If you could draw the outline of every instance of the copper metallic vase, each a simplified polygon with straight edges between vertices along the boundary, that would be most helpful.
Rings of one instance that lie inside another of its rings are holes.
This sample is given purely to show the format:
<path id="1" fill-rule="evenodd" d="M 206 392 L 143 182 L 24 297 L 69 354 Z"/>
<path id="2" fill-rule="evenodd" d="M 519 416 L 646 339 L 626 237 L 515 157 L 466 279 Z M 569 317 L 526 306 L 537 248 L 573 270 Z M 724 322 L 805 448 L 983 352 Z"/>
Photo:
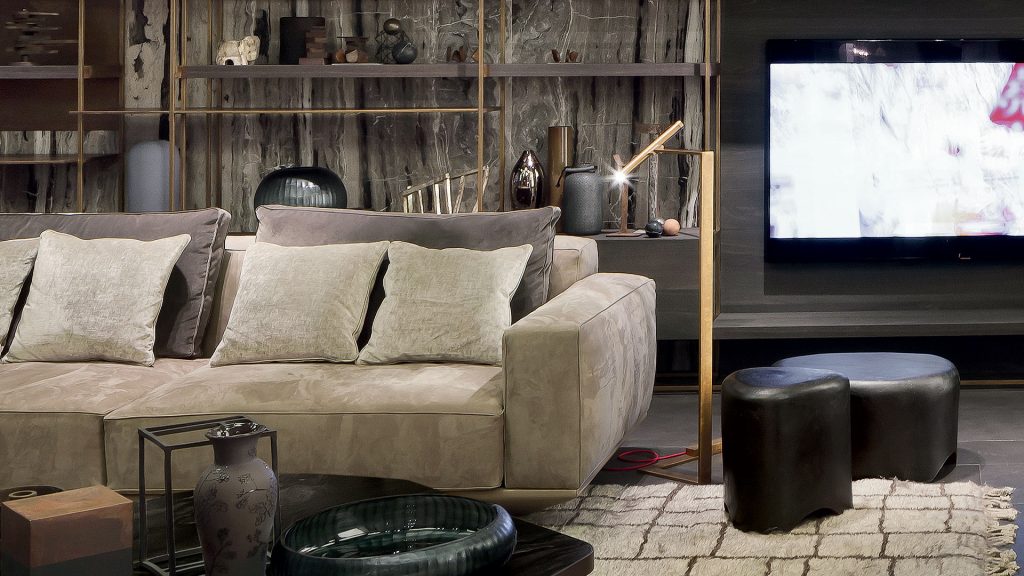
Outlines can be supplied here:
<path id="1" fill-rule="evenodd" d="M 565 168 L 572 165 L 574 160 L 574 129 L 569 126 L 553 126 L 548 129 L 548 191 L 547 198 L 544 199 L 544 204 L 552 206 L 562 206 L 563 196 L 563 190 L 562 173 Z"/>
<path id="2" fill-rule="evenodd" d="M 511 197 L 513 210 L 538 208 L 546 188 L 546 179 L 545 172 L 536 154 L 531 150 L 526 150 L 512 170 L 510 184 Z"/>

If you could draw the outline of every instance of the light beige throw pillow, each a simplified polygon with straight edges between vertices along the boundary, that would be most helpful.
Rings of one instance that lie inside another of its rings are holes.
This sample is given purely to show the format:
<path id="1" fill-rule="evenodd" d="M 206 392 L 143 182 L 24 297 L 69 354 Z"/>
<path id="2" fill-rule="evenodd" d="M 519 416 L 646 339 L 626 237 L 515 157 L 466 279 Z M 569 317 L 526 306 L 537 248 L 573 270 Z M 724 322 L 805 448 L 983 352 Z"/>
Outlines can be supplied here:
<path id="1" fill-rule="evenodd" d="M 25 280 L 31 272 L 37 251 L 38 239 L 13 240 L 0 242 L 0 350 L 4 347 L 13 318 L 14 310 L 20 297 Z"/>
<path id="2" fill-rule="evenodd" d="M 510 302 L 520 282 L 533 247 L 526 245 L 489 251 L 477 251 L 458 248 L 435 250 L 401 242 L 393 242 L 388 250 L 389 264 L 384 281 L 386 296 L 373 322 L 370 340 L 359 355 L 358 364 L 386 364 L 404 362 L 454 362 L 497 364 L 501 362 L 503 333 L 511 324 Z"/>
<path id="3" fill-rule="evenodd" d="M 233 305 L 224 336 L 211 359 L 212 366 L 247 363 L 313 361 L 354 362 L 359 354 L 357 341 L 365 320 L 374 283 L 388 249 L 388 242 L 297 247 L 286 247 L 258 242 L 248 249 L 242 267 L 239 290 Z"/>
<path id="4" fill-rule="evenodd" d="M 191 238 L 185 234 L 148 242 L 135 240 L 110 238 L 87 240 L 49 230 L 42 233 L 27 301 L 5 362 L 49 361 L 54 362 L 100 360 L 150 365 L 154 363 L 155 326 L 171 271 Z"/>

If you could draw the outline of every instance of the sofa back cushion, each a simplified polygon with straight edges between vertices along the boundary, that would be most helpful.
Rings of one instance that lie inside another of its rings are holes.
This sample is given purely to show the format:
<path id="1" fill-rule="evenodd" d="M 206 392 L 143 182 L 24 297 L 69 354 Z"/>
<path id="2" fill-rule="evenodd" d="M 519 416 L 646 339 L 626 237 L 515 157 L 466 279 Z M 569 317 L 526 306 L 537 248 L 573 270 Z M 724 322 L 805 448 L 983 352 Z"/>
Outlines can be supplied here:
<path id="1" fill-rule="evenodd" d="M 85 239 L 120 238 L 150 241 L 186 233 L 192 238 L 175 265 L 165 291 L 163 305 L 157 322 L 155 351 L 157 356 L 183 358 L 191 358 L 201 354 L 202 340 L 212 307 L 215 286 L 221 269 L 221 262 L 230 216 L 226 211 L 217 208 L 174 213 L 125 214 L 0 214 L 0 241 L 25 238 L 37 238 L 44 230 L 53 230 Z"/>
<path id="2" fill-rule="evenodd" d="M 262 206 L 256 210 L 259 221 L 257 241 L 289 246 L 390 241 L 402 241 L 433 249 L 462 248 L 487 251 L 529 244 L 533 247 L 522 281 L 512 301 L 513 323 L 547 302 L 556 225 L 561 210 L 553 207 L 512 212 L 441 215 L 415 214 L 275 206 Z"/>
<path id="3" fill-rule="evenodd" d="M 226 239 L 225 248 L 220 281 L 217 286 L 212 315 L 204 342 L 205 356 L 211 355 L 223 336 L 238 289 L 241 269 L 248 248 L 255 243 L 255 236 L 247 235 L 233 235 Z M 561 294 L 573 284 L 598 272 L 598 252 L 595 240 L 588 238 L 560 235 L 555 236 L 549 293 L 549 299 Z M 383 299 L 383 289 L 381 285 L 377 307 Z M 369 336 L 368 331 L 364 329 L 365 337 L 360 344 L 365 344 Z M 367 324 L 372 323 L 373 317 L 368 317 Z"/>
<path id="4" fill-rule="evenodd" d="M 38 239 L 23 239 L 0 242 L 0 352 L 4 348 L 17 304 L 23 291 L 23 287 L 32 270 L 38 247 Z"/>

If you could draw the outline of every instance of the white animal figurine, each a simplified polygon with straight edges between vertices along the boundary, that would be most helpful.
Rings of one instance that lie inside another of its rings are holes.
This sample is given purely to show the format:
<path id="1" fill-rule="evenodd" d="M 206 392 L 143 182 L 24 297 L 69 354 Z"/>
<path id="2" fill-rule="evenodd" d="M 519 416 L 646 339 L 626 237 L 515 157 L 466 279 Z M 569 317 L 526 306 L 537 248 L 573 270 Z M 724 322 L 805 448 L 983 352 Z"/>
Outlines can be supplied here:
<path id="1" fill-rule="evenodd" d="M 242 40 L 222 42 L 218 50 L 216 61 L 218 65 L 248 65 L 254 62 L 258 56 L 260 43 L 260 39 L 256 36 L 246 36 Z"/>

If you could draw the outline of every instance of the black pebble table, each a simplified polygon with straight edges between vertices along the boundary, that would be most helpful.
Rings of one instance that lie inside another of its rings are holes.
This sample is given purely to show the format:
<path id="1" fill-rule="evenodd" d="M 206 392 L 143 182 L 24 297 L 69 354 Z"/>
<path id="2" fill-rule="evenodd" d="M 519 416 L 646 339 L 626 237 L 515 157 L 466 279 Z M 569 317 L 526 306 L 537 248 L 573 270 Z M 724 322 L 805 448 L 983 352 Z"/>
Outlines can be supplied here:
<path id="1" fill-rule="evenodd" d="M 302 475 L 284 474 L 280 480 L 280 498 L 282 513 L 282 526 L 286 528 L 295 521 L 329 507 L 370 498 L 430 492 L 435 492 L 424 486 L 406 481 L 389 479 L 325 475 Z M 593 549 L 590 544 L 528 522 L 514 518 L 517 534 L 517 545 L 509 562 L 494 574 L 498 576 L 584 576 L 591 573 L 594 567 Z M 175 497 L 176 537 L 181 547 L 197 546 L 197 542 L 192 517 L 191 495 L 183 494 Z M 160 546 L 164 539 L 162 531 L 162 498 L 148 500 L 147 514 L 149 518 L 151 546 Z M 137 571 L 140 575 L 149 572 Z"/>
<path id="2" fill-rule="evenodd" d="M 958 435 L 959 376 L 954 364 L 933 354 L 881 353 L 838 353 L 809 355 L 780 360 L 775 366 L 826 369 L 841 373 L 850 380 L 852 448 L 852 471 L 854 479 L 879 477 L 921 482 L 932 482 L 945 467 L 955 465 Z"/>

